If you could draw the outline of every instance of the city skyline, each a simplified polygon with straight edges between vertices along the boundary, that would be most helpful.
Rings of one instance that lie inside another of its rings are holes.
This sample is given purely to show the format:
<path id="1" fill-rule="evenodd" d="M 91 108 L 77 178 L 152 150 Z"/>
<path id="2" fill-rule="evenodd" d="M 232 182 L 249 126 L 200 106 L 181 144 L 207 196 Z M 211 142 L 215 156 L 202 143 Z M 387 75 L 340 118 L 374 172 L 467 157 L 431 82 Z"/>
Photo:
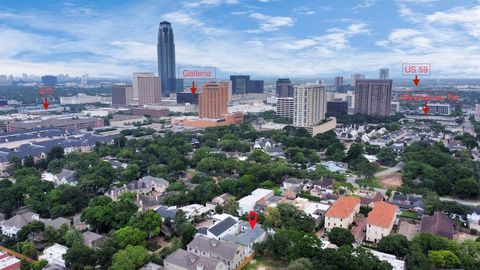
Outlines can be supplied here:
<path id="1" fill-rule="evenodd" d="M 156 36 L 159 22 L 169 20 L 175 27 L 178 65 L 195 65 L 214 66 L 218 68 L 220 77 L 230 74 L 247 74 L 261 78 L 279 77 L 308 78 L 343 76 L 358 72 L 372 78 L 378 75 L 378 67 L 390 68 L 390 78 L 400 77 L 402 62 L 420 61 L 432 63 L 432 77 L 451 78 L 472 78 L 480 76 L 480 49 L 477 45 L 480 37 L 479 5 L 471 1 L 400 0 L 394 1 L 339 1 L 335 3 L 323 3 L 256 0 L 247 1 L 231 0 L 203 0 L 196 2 L 185 1 L 174 3 L 170 1 L 108 1 L 84 4 L 77 1 L 51 1 L 44 3 L 7 1 L 0 4 L 1 34 L 5 41 L 1 49 L 0 73 L 18 75 L 24 73 L 41 75 L 38 70 L 42 70 L 44 74 L 68 73 L 77 76 L 84 74 L 103 77 L 128 77 L 133 72 L 156 71 Z"/>

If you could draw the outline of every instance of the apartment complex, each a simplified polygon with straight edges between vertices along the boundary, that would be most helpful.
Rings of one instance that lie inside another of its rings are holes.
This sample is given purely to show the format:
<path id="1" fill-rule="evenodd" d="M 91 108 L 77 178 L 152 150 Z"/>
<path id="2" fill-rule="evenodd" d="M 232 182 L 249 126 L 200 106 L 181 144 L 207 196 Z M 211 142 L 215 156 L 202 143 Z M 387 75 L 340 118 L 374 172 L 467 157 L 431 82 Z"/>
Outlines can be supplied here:
<path id="1" fill-rule="evenodd" d="M 368 215 L 367 219 L 367 223 L 366 240 L 372 242 L 376 243 L 384 237 L 389 235 L 393 227 L 395 221 L 398 208 L 396 205 L 391 204 L 381 201 L 375 202 L 372 211 Z"/>
<path id="2" fill-rule="evenodd" d="M 132 85 L 120 84 L 113 84 L 111 93 L 112 97 L 112 105 L 115 106 L 127 106 L 133 103 L 133 89 Z"/>
<path id="3" fill-rule="evenodd" d="M 356 80 L 355 89 L 355 113 L 367 115 L 382 116 L 389 116 L 391 112 L 392 86 L 392 80 Z"/>
<path id="4" fill-rule="evenodd" d="M 359 213 L 360 209 L 360 204 L 361 200 L 356 197 L 339 197 L 331 207 L 326 211 L 325 216 L 325 227 L 327 231 L 330 231 L 332 228 L 337 227 L 348 229 L 349 225 L 353 222 L 355 215 Z"/>
<path id="5" fill-rule="evenodd" d="M 282 117 L 289 118 L 293 118 L 294 110 L 294 102 L 293 97 L 279 97 L 281 98 L 277 98 L 276 108 L 277 107 L 276 115 Z"/>

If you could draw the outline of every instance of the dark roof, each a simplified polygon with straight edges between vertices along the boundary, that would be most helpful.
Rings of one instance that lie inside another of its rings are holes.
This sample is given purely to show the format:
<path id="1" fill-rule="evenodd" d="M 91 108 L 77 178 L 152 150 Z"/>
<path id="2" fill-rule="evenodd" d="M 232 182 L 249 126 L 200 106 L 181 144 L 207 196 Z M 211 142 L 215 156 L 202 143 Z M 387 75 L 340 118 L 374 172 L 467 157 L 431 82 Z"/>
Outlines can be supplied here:
<path id="1" fill-rule="evenodd" d="M 422 219 L 421 228 L 420 232 L 428 232 L 439 235 L 445 237 L 449 239 L 453 239 L 454 231 L 453 222 L 450 218 L 439 212 L 435 212 L 433 216 L 427 216 Z"/>
<path id="2" fill-rule="evenodd" d="M 201 227 L 197 229 L 197 233 L 205 235 L 207 235 L 208 229 L 207 227 Z"/>
<path id="3" fill-rule="evenodd" d="M 316 181 L 315 181 L 314 185 L 317 185 L 323 187 L 328 187 L 333 185 L 334 181 L 332 178 L 323 178 L 322 180 Z"/>
<path id="4" fill-rule="evenodd" d="M 216 236 L 218 236 L 236 224 L 237 224 L 237 221 L 231 217 L 229 217 L 218 223 L 209 229 L 209 233 L 210 232 Z"/>
<path id="5" fill-rule="evenodd" d="M 156 212 L 160 214 L 162 218 L 169 218 L 174 219 L 176 215 L 177 211 L 177 209 L 175 208 L 169 208 L 165 206 L 160 206 L 160 207 L 156 209 Z"/>

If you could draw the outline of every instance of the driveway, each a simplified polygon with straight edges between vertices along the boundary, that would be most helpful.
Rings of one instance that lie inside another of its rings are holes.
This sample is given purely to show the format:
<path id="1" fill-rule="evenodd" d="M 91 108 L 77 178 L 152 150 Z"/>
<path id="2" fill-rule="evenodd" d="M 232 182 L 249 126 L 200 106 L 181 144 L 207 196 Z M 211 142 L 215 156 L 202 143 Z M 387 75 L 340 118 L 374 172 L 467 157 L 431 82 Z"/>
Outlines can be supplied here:
<path id="1" fill-rule="evenodd" d="M 393 167 L 391 167 L 385 170 L 379 172 L 375 174 L 375 177 L 380 177 L 385 176 L 401 171 L 403 168 L 404 164 L 403 162 L 399 162 Z"/>

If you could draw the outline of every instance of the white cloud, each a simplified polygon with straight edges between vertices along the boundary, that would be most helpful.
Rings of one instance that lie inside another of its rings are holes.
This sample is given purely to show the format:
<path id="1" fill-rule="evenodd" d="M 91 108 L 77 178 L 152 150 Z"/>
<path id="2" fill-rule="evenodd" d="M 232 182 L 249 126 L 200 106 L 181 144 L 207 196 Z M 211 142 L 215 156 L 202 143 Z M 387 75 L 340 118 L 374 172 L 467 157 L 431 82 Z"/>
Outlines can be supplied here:
<path id="1" fill-rule="evenodd" d="M 480 5 L 470 8 L 458 8 L 450 10 L 446 12 L 436 12 L 430 15 L 426 16 L 427 22 L 432 23 L 437 23 L 441 25 L 452 26 L 457 26 L 466 29 L 469 34 L 474 37 L 480 38 Z"/>
<path id="2" fill-rule="evenodd" d="M 192 14 L 187 13 L 179 11 L 175 11 L 175 12 L 168 13 L 163 15 L 162 18 L 174 24 L 188 26 L 202 26 L 203 22 L 199 20 Z"/>
<path id="3" fill-rule="evenodd" d="M 258 26 L 251 34 L 232 29 L 210 18 L 199 9 L 166 10 L 164 6 L 150 4 L 136 4 L 126 9 L 102 11 L 96 10 L 86 11 L 73 19 L 41 12 L 0 12 L 2 43 L 0 47 L 0 74 L 43 73 L 68 73 L 75 75 L 87 73 L 93 76 L 116 76 L 127 77 L 134 71 L 156 71 L 156 37 L 159 22 L 164 18 L 172 21 L 175 34 L 177 64 L 182 65 L 201 65 L 216 66 L 221 73 L 245 73 L 257 76 L 315 77 L 376 70 L 381 66 L 391 67 L 394 75 L 396 66 L 400 72 L 402 62 L 408 61 L 431 62 L 435 76 L 458 77 L 480 77 L 480 47 L 477 34 L 477 8 L 462 8 L 427 14 L 416 13 L 404 3 L 403 18 L 408 20 L 403 27 L 392 29 L 385 37 L 374 30 L 375 24 L 370 25 L 350 19 L 337 22 L 338 27 L 325 30 L 320 27 L 308 35 L 293 31 L 282 31 L 289 27 L 297 26 L 294 17 L 273 16 L 242 6 L 248 13 Z M 371 49 L 366 46 L 374 37 L 378 48 Z M 360 40 L 362 44 L 353 43 L 354 38 L 361 35 L 370 37 Z M 419 24 L 407 19 L 413 14 L 418 16 Z M 58 57 L 63 54 L 68 56 Z"/>
<path id="4" fill-rule="evenodd" d="M 302 15 L 314 15 L 315 13 L 316 12 L 311 9 L 307 7 L 297 7 L 293 9 L 294 12 Z"/>
<path id="5" fill-rule="evenodd" d="M 247 31 L 251 33 L 270 32 L 277 31 L 281 28 L 285 27 L 289 27 L 293 26 L 295 20 L 291 17 L 275 16 L 271 16 L 256 12 L 251 14 L 250 13 L 249 17 L 259 21 L 259 29 L 253 30 L 249 30 Z"/>
<path id="6" fill-rule="evenodd" d="M 195 1 L 188 1 L 183 3 L 184 6 L 190 8 L 206 7 L 215 6 L 219 6 L 225 4 L 229 5 L 236 4 L 240 1 L 238 0 L 197 0 Z"/>
<path id="7" fill-rule="evenodd" d="M 377 0 L 363 0 L 362 2 L 353 8 L 354 10 L 358 9 L 362 9 L 369 8 L 375 5 L 376 1 Z"/>

